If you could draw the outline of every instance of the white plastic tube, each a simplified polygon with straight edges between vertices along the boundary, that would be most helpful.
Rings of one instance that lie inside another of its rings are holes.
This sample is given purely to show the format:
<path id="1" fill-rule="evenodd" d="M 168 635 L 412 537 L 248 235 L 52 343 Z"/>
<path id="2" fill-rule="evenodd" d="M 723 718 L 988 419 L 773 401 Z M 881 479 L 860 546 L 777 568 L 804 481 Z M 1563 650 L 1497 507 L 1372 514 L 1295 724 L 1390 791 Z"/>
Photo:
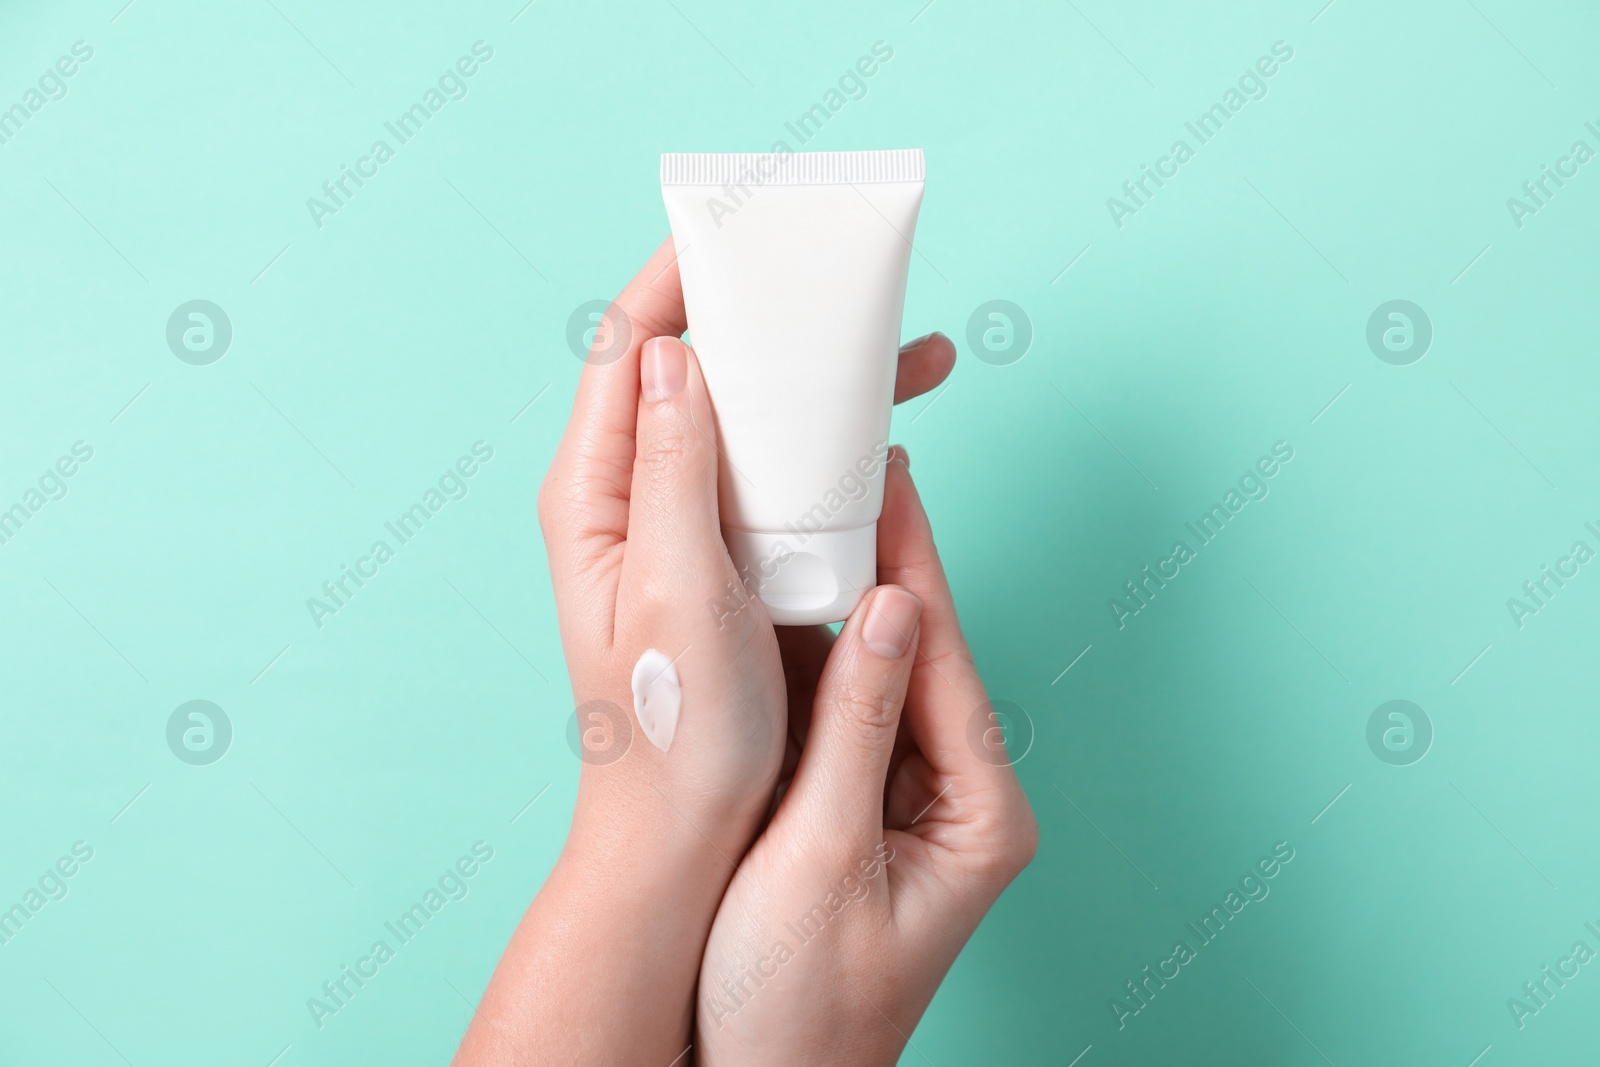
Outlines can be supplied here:
<path id="1" fill-rule="evenodd" d="M 926 169 L 920 149 L 866 152 L 662 155 L 663 194 L 678 255 L 690 336 L 711 393 L 721 448 L 719 495 L 724 538 L 748 590 L 756 592 L 776 625 L 799 625 L 843 621 L 876 580 L 876 523 L 882 509 L 884 469 L 908 266 Z"/>

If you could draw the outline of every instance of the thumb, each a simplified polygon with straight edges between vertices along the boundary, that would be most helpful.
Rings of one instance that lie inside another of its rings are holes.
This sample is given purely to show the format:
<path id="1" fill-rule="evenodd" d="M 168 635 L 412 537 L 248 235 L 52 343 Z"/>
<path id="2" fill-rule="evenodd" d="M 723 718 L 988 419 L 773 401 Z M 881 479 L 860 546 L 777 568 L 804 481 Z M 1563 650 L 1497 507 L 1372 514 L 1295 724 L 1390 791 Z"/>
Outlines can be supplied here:
<path id="1" fill-rule="evenodd" d="M 726 563 L 718 512 L 718 451 L 712 410 L 704 379 L 692 350 L 676 337 L 660 336 L 646 341 L 640 356 L 640 392 L 627 530 L 627 554 L 640 573 L 649 574 L 654 591 L 702 590 L 708 577 L 721 580 Z"/>
<path id="2" fill-rule="evenodd" d="M 809 730 L 786 802 L 795 805 L 807 824 L 824 829 L 825 838 L 854 851 L 882 840 L 884 786 L 916 650 L 922 604 L 915 595 L 898 586 L 879 586 L 858 606 L 836 640 L 818 683 Z"/>

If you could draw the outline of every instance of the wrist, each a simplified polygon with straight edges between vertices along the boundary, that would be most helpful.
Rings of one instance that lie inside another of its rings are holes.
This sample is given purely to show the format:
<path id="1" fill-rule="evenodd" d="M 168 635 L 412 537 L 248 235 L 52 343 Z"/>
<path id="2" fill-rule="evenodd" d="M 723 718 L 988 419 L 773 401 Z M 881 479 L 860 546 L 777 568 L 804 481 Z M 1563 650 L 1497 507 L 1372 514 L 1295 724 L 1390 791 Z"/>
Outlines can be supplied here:
<path id="1" fill-rule="evenodd" d="M 600 802 L 593 792 L 582 790 L 567 842 L 517 930 L 478 1012 L 486 1021 L 475 1040 L 485 1048 L 503 1044 L 502 1030 L 522 1028 L 550 1062 L 670 1063 L 688 1041 L 694 1013 L 693 993 L 708 934 L 732 869 L 705 840 L 654 832 L 620 804 Z M 627 1026 L 616 1026 L 617 1005 L 626 1005 Z"/>
<path id="2" fill-rule="evenodd" d="M 685 990 L 682 1009 L 692 1019 L 692 992 L 709 932 L 735 868 L 716 849 L 689 829 L 687 839 L 680 831 L 632 825 L 608 812 L 603 816 L 577 812 L 567 841 L 540 895 L 568 927 L 590 931 L 578 936 L 581 953 L 601 960 L 613 955 L 615 945 L 628 945 L 630 963 L 618 969 L 639 972 L 634 977 L 612 976 L 628 987 L 640 982 L 642 988 Z"/>
<path id="3" fill-rule="evenodd" d="M 742 796 L 709 794 L 671 776 L 646 773 L 628 773 L 613 767 L 585 767 L 581 776 L 568 839 L 568 850 L 603 857 L 608 864 L 621 853 L 665 867 L 705 864 L 712 873 L 721 873 L 725 884 L 754 839 L 771 804 L 771 789 L 756 789 Z"/>

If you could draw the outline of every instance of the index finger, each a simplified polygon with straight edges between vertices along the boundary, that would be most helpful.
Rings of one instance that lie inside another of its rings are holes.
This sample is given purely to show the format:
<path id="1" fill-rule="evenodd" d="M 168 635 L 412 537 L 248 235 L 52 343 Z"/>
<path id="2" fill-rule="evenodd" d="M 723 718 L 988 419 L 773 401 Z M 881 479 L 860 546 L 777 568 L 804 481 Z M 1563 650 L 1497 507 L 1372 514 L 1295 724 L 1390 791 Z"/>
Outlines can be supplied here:
<path id="1" fill-rule="evenodd" d="M 670 237 L 663 242 L 607 310 L 580 377 L 571 415 L 541 492 L 541 514 L 557 592 L 598 581 L 615 581 L 615 573 L 595 573 L 595 563 L 626 537 L 639 391 L 639 354 L 645 341 L 657 335 L 680 336 L 687 328 L 675 247 Z M 615 597 L 599 599 L 610 608 Z"/>
<path id="2" fill-rule="evenodd" d="M 988 699 L 957 617 L 953 597 L 934 541 L 931 527 L 901 450 L 896 447 L 887 466 L 884 507 L 878 525 L 878 581 L 903 586 L 922 600 L 923 609 L 917 657 L 908 688 L 904 719 L 919 750 L 937 775 L 963 777 L 975 784 L 1015 788 L 1015 776 L 1009 764 L 982 756 L 969 741 L 969 728 L 974 716 L 988 714 Z"/>

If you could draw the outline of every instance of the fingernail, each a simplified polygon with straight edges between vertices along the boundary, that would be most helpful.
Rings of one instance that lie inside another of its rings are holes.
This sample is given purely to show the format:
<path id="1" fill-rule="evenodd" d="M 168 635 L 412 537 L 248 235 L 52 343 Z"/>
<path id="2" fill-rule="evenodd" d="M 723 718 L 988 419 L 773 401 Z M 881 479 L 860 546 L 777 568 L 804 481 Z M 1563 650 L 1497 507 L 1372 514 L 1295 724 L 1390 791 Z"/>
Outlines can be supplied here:
<path id="1" fill-rule="evenodd" d="M 862 641 L 876 654 L 887 659 L 897 659 L 904 655 L 909 646 L 922 609 L 922 603 L 915 595 L 895 587 L 886 587 L 879 590 L 874 596 L 861 630 Z"/>
<path id="2" fill-rule="evenodd" d="M 664 400 L 681 393 L 686 385 L 687 375 L 686 352 L 683 343 L 675 338 L 663 336 L 652 338 L 646 341 L 641 354 L 641 380 L 644 399 L 649 403 Z"/>
<path id="3" fill-rule="evenodd" d="M 910 462 L 908 449 L 901 445 L 895 445 L 890 448 L 888 459 L 889 462 L 901 462 L 908 471 Z"/>
<path id="4" fill-rule="evenodd" d="M 926 341 L 933 336 L 933 333 L 928 333 L 914 339 L 905 343 L 900 347 L 903 349 L 908 349 L 916 347 Z"/>

